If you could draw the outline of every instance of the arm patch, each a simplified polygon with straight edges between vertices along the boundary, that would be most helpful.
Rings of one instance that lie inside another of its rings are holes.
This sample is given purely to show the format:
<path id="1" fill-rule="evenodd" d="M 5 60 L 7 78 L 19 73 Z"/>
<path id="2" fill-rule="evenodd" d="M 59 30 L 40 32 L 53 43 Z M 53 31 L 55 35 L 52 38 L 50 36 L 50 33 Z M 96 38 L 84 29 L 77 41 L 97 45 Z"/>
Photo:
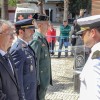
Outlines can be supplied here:
<path id="1" fill-rule="evenodd" d="M 91 58 L 94 59 L 99 58 L 100 56 L 100 51 L 98 50 L 94 52 Z"/>

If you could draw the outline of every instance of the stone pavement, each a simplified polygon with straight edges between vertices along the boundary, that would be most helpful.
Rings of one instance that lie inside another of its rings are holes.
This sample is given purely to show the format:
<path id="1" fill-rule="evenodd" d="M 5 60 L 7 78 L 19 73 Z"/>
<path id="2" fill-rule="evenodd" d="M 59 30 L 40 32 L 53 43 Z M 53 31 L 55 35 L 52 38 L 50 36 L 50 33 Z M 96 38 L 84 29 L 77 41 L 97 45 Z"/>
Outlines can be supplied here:
<path id="1" fill-rule="evenodd" d="M 62 58 L 58 59 L 57 57 L 53 58 L 55 57 L 52 57 L 52 63 L 51 61 L 52 67 L 52 72 L 53 82 L 53 86 L 49 86 L 46 97 L 46 100 L 78 100 L 79 93 L 78 93 L 74 91 L 73 82 L 73 64 L 74 58 L 69 56 L 68 58 Z"/>
<path id="2" fill-rule="evenodd" d="M 46 96 L 46 100 L 78 100 L 79 94 L 80 93 L 74 92 L 74 88 L 73 83 L 74 85 L 73 78 L 73 66 L 74 58 L 69 56 L 70 57 L 66 58 L 63 57 L 59 59 L 57 57 L 57 51 L 54 58 L 53 56 L 51 61 L 52 67 L 52 74 L 53 82 L 53 86 L 49 86 Z M 60 33 L 59 31 L 59 27 L 61 23 L 54 23 L 54 27 L 56 30 L 56 34 L 58 37 Z M 65 53 L 62 53 L 62 57 L 63 55 Z M 58 44 L 57 42 L 56 40 L 56 44 Z M 58 51 L 58 46 L 57 49 Z"/>

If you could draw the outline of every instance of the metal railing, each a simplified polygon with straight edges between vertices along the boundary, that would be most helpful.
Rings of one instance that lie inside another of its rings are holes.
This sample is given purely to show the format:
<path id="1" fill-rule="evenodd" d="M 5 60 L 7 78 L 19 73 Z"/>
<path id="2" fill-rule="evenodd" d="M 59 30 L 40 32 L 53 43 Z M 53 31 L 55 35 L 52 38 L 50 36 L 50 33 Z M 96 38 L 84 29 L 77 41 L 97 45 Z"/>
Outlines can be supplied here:
<path id="1" fill-rule="evenodd" d="M 46 36 L 46 38 L 49 44 L 49 49 L 50 53 L 54 52 L 54 54 L 57 54 L 58 52 L 65 53 L 66 52 L 70 55 L 74 54 L 72 55 L 74 55 L 74 61 L 75 59 L 74 63 L 75 61 L 74 68 L 75 70 L 77 68 L 78 69 L 84 65 L 88 57 L 89 53 L 90 52 L 88 48 L 87 48 L 83 45 L 72 46 L 71 42 L 71 38 L 67 36 Z M 81 43 L 81 40 L 80 41 Z"/>
<path id="2" fill-rule="evenodd" d="M 53 52 L 59 52 L 60 51 L 60 52 L 66 52 L 67 49 L 67 52 L 74 52 L 74 53 L 81 52 L 81 49 L 84 50 L 84 54 L 85 52 L 88 52 L 88 49 L 85 48 L 83 44 L 81 45 L 80 43 L 79 45 L 72 46 L 72 44 L 71 44 L 71 38 L 67 36 L 50 36 L 48 35 L 46 36 L 46 38 L 49 44 L 49 49 L 51 53 L 53 51 Z M 62 47 L 59 49 L 59 46 L 62 45 Z M 76 38 L 78 38 L 77 36 Z M 81 40 L 79 42 L 81 42 Z M 53 47 L 54 46 L 54 47 Z M 53 47 L 53 48 L 52 47 Z"/>
<path id="3" fill-rule="evenodd" d="M 68 46 L 71 46 L 70 39 L 68 36 L 46 36 L 46 38 L 49 44 L 49 49 L 51 53 L 52 51 L 55 52 L 60 52 L 58 51 L 62 52 L 66 52 L 65 51 Z M 63 49 L 59 50 L 59 46 L 61 42 L 62 40 L 62 48 Z M 54 45 L 54 49 L 52 49 L 52 46 Z M 54 44 L 53 43 L 54 41 Z M 70 51 L 69 50 L 69 52 L 70 52 Z"/>
<path id="4" fill-rule="evenodd" d="M 73 54 L 74 61 L 73 68 L 73 79 L 74 83 L 73 81 L 74 91 L 79 92 L 80 86 L 80 81 L 79 76 L 84 66 L 84 65 L 86 62 L 88 58 L 90 52 L 91 51 L 82 44 L 80 43 L 83 41 L 79 40 L 80 44 L 79 42 L 78 45 L 72 46 L 71 42 L 71 38 L 70 37 L 60 36 L 49 36 L 45 37 L 47 38 L 48 41 L 49 39 L 48 43 L 50 43 L 51 42 L 50 46 L 49 44 L 50 48 L 50 53 L 54 52 L 55 53 L 62 52 L 63 53 L 67 52 Z M 64 44 L 63 45 L 62 49 L 59 49 L 60 45 L 59 47 L 60 41 L 61 38 L 63 43 L 65 43 L 64 42 L 64 39 L 68 39 L 65 41 L 67 43 L 67 47 L 66 45 L 67 49 L 66 47 L 65 49 Z M 53 46 L 52 41 L 54 40 L 54 45 L 55 43 L 54 49 L 51 48 Z M 78 36 L 75 38 L 78 39 Z"/>

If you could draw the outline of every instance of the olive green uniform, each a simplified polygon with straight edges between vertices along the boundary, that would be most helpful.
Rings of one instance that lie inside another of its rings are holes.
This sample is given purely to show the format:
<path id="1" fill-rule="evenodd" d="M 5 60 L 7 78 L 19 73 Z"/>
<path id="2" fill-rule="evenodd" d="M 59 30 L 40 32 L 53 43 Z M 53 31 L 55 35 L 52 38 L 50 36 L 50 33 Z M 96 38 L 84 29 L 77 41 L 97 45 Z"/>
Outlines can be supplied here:
<path id="1" fill-rule="evenodd" d="M 38 100 L 45 100 L 45 96 L 48 85 L 49 85 L 51 84 L 52 86 L 52 82 L 51 67 L 51 60 L 49 52 L 49 46 L 46 39 L 45 40 L 45 36 L 44 36 L 40 33 L 36 32 L 33 37 L 33 40 L 30 45 L 31 45 L 32 49 L 35 51 L 37 58 L 37 73 L 38 87 Z"/>

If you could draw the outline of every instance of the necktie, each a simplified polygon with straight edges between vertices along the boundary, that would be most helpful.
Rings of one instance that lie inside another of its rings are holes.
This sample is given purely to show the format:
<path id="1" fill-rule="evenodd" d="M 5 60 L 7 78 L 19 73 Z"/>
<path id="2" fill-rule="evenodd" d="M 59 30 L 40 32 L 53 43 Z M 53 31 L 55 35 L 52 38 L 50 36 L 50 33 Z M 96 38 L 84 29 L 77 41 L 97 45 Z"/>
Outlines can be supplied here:
<path id="1" fill-rule="evenodd" d="M 9 68 L 14 75 L 14 72 L 11 62 L 9 58 L 9 54 L 8 53 L 4 55 L 4 58 L 7 62 Z"/>

